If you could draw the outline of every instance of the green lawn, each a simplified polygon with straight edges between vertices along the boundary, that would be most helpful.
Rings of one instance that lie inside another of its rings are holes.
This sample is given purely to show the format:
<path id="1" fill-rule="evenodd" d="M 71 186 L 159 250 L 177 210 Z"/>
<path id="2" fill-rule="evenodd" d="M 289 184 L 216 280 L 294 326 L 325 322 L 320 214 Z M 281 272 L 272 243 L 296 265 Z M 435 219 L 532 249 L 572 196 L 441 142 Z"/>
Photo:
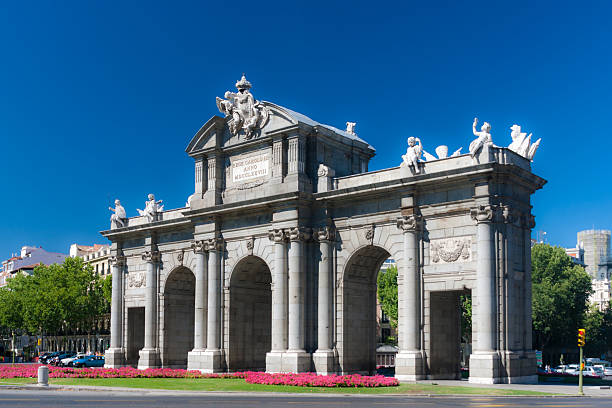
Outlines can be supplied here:
<path id="1" fill-rule="evenodd" d="M 500 395 L 551 395 L 539 392 L 455 386 L 446 386 L 422 384 L 402 384 L 397 387 L 363 388 L 334 388 L 312 387 L 276 386 L 269 385 L 249 384 L 241 379 L 182 379 L 160 378 L 84 379 L 52 378 L 49 383 L 53 385 L 67 385 L 100 386 L 174 390 L 199 391 L 215 391 L 262 392 L 311 393 L 371 394 L 434 394 L 438 395 L 453 394 Z M 18 379 L 0 379 L 0 384 L 36 384 L 36 378 L 20 378 Z"/>

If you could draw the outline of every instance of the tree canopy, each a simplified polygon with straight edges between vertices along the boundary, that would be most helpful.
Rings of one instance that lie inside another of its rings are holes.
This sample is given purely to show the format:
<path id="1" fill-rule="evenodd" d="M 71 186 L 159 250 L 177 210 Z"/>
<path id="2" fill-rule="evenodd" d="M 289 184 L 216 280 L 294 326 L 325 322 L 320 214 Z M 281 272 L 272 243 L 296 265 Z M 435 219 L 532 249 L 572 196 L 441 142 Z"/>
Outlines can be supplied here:
<path id="1" fill-rule="evenodd" d="M 398 271 L 396 266 L 392 265 L 387 270 L 381 270 L 377 278 L 377 290 L 379 302 L 383 311 L 389 318 L 390 324 L 395 328 L 397 327 L 398 311 L 398 292 L 397 277 Z"/>

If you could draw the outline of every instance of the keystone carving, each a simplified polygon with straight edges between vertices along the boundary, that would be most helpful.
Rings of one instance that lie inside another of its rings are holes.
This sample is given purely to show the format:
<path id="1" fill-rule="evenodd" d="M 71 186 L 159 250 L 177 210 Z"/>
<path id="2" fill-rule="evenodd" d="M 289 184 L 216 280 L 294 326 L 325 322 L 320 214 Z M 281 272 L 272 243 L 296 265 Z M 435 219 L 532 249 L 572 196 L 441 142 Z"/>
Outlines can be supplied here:
<path id="1" fill-rule="evenodd" d="M 246 247 L 249 255 L 253 255 L 254 245 L 254 237 L 250 237 L 247 241 L 246 243 Z"/>
<path id="2" fill-rule="evenodd" d="M 364 234 L 365 238 L 370 244 L 371 245 L 373 245 L 374 233 L 375 229 L 375 225 L 373 224 L 372 224 L 365 230 Z"/>

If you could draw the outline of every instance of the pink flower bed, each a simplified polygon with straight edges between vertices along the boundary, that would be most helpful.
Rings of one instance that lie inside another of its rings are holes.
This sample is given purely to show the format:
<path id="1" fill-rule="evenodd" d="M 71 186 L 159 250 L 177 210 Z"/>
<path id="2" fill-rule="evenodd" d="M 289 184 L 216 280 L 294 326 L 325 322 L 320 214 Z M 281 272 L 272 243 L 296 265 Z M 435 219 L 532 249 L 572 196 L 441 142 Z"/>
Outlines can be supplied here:
<path id="1" fill-rule="evenodd" d="M 207 374 L 196 371 L 191 371 L 180 369 L 170 369 L 166 368 L 139 370 L 131 367 L 124 367 L 115 369 L 107 368 L 70 368 L 49 366 L 49 378 L 56 378 L 241 378 L 252 384 L 279 385 L 310 387 L 382 387 L 399 385 L 399 381 L 393 377 L 352 375 L 332 375 L 326 376 L 309 373 L 292 374 L 288 373 L 274 374 L 259 372 L 246 372 Z M 0 378 L 36 378 L 39 365 L 2 365 L 0 369 Z"/>
<path id="2" fill-rule="evenodd" d="M 399 386 L 399 381 L 392 377 L 385 377 L 380 375 L 370 376 L 364 376 L 356 374 L 352 375 L 318 375 L 314 373 L 302 373 L 298 374 L 286 373 L 273 374 L 260 372 L 248 372 L 245 379 L 247 383 L 273 385 L 283 385 L 309 387 L 376 387 Z"/>

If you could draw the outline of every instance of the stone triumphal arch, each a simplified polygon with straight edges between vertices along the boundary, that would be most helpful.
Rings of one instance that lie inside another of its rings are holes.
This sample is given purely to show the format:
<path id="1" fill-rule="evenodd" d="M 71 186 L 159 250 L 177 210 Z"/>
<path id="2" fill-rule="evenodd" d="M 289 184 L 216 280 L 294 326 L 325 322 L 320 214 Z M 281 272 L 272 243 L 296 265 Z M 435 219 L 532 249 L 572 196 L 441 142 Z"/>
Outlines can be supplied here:
<path id="1" fill-rule="evenodd" d="M 195 135 L 185 151 L 194 161 L 194 190 L 184 208 L 165 210 L 152 194 L 139 216 L 128 218 L 117 200 L 110 229 L 101 233 L 112 242 L 113 290 L 110 349 L 106 353 L 107 366 L 178 367 L 213 372 L 262 369 L 270 372 L 371 373 L 375 370 L 375 332 L 376 276 L 385 259 L 394 258 L 398 266 L 398 351 L 395 374 L 399 379 L 455 378 L 459 377 L 459 295 L 471 291 L 473 308 L 470 380 L 474 382 L 514 382 L 535 380 L 536 362 L 531 339 L 531 302 L 530 235 L 534 224 L 529 197 L 546 182 L 531 172 L 531 160 L 539 144 L 514 127 L 509 148 L 494 146 L 487 122 L 478 132 L 475 119 L 469 154 L 452 153 L 444 145 L 436 148 L 437 157 L 425 152 L 419 139 L 410 138 L 400 167 L 368 172 L 368 163 L 375 153 L 374 148 L 355 134 L 355 123 L 348 123 L 346 131 L 325 125 L 273 103 L 256 101 L 250 91 L 251 85 L 244 77 L 236 84 L 237 92 L 228 92 L 216 102 L 224 117 L 213 116 Z"/>

